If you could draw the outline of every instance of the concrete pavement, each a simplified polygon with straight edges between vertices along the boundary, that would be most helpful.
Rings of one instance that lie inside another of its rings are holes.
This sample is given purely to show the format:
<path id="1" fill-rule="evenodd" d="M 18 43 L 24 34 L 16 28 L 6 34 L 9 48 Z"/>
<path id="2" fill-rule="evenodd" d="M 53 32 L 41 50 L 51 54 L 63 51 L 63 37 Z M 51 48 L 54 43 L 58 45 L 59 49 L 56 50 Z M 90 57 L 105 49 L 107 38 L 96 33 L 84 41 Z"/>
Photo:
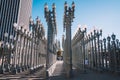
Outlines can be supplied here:
<path id="1" fill-rule="evenodd" d="M 106 72 L 102 72 L 102 73 L 94 71 L 87 69 L 86 72 L 82 72 L 78 70 L 74 69 L 73 70 L 73 74 L 74 74 L 73 78 L 69 79 L 70 78 L 67 78 L 65 74 L 66 74 L 65 69 L 64 71 L 63 61 L 58 61 L 57 60 L 56 65 L 54 72 L 52 74 L 49 78 L 49 80 L 120 80 L 120 75 L 118 75 Z M 0 75 L 0 80 L 45 80 L 45 68 L 46 70 L 45 66 L 42 70 L 38 70 L 38 71 L 32 74 L 24 74 L 10 75 Z"/>
<path id="2" fill-rule="evenodd" d="M 12 75 L 6 74 L 8 75 L 2 74 L 0 76 L 0 80 L 45 80 L 45 70 L 46 68 L 45 67 L 43 68 L 40 70 L 39 70 L 32 74 L 30 74 L 27 72 L 22 73 L 14 75 Z"/>
<path id="3" fill-rule="evenodd" d="M 63 63 L 62 61 L 57 61 L 56 67 L 53 73 L 53 74 L 50 78 L 50 80 L 120 80 L 120 75 L 110 73 L 106 72 L 102 72 L 102 73 L 90 70 L 87 69 L 86 72 L 82 72 L 78 70 L 74 69 L 73 72 L 74 75 L 73 78 L 70 79 L 65 76 L 65 73 Z"/>

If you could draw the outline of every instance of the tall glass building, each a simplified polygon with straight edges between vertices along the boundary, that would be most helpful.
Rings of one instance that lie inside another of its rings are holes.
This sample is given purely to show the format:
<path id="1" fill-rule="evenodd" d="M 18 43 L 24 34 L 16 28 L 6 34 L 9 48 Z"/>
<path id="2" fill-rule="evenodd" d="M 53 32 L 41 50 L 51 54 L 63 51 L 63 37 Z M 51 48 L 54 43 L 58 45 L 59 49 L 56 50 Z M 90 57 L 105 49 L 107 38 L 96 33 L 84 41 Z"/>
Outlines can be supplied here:
<path id="1" fill-rule="evenodd" d="M 25 29 L 29 29 L 29 17 L 31 16 L 32 6 L 32 0 L 0 0 L 0 37 L 3 41 L 5 36 L 3 35 L 6 33 L 8 33 L 8 38 L 10 35 L 14 35 L 14 33 L 13 24 L 16 23 L 20 26 L 23 26 L 23 24 Z"/>

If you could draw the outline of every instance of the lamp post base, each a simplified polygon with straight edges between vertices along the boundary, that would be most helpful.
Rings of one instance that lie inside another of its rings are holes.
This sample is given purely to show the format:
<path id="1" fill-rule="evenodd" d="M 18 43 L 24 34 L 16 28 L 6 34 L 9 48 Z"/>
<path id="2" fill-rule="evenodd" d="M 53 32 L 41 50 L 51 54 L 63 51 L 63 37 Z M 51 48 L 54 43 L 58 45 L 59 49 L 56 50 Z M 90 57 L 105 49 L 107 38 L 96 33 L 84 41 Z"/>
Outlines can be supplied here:
<path id="1" fill-rule="evenodd" d="M 73 78 L 73 70 L 70 70 L 69 73 L 69 78 Z"/>
<path id="2" fill-rule="evenodd" d="M 49 74 L 47 70 L 46 73 L 46 80 L 49 80 Z"/>
<path id="3" fill-rule="evenodd" d="M 19 74 L 21 71 L 21 67 L 20 66 L 16 66 L 16 70 Z"/>
<path id="4" fill-rule="evenodd" d="M 4 69 L 0 68 L 0 74 L 3 74 L 3 70 Z"/>
<path id="5" fill-rule="evenodd" d="M 21 66 L 21 70 L 24 71 L 25 71 L 25 66 Z"/>
<path id="6" fill-rule="evenodd" d="M 11 67 L 11 74 L 16 74 L 16 69 L 13 65 L 13 67 Z"/>

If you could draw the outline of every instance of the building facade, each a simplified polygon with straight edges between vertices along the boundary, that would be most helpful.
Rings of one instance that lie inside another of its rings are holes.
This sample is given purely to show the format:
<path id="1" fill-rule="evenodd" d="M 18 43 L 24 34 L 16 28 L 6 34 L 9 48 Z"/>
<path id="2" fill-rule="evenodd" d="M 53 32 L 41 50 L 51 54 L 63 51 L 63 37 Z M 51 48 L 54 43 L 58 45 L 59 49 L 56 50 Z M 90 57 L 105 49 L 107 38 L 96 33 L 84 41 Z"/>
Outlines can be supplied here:
<path id="1" fill-rule="evenodd" d="M 14 35 L 14 33 L 13 24 L 16 23 L 20 26 L 23 26 L 23 24 L 25 29 L 29 29 L 29 17 L 31 16 L 32 6 L 32 0 L 0 0 L 0 38 L 4 41 L 5 38 L 4 34 L 7 33 L 8 33 L 8 38 L 10 35 Z M 9 39 L 10 38 L 6 39 L 9 40 Z"/>

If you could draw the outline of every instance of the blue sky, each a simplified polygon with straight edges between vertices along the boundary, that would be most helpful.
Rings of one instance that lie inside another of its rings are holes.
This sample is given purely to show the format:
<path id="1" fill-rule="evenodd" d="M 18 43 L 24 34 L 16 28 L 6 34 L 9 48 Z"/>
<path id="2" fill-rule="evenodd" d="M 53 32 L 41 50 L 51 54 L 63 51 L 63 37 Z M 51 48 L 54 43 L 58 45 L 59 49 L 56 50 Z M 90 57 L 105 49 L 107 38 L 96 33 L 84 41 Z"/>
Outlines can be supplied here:
<path id="1" fill-rule="evenodd" d="M 47 3 L 50 10 L 52 8 L 52 4 L 55 3 L 56 5 L 56 12 L 57 26 L 58 30 L 57 39 L 61 40 L 62 34 L 63 36 L 63 22 L 64 6 L 64 2 L 67 1 L 68 5 L 71 6 L 72 1 L 76 2 L 75 3 L 75 19 L 73 20 L 74 22 L 72 24 L 72 35 L 73 35 L 75 31 L 79 24 L 80 25 L 87 25 L 88 31 L 91 29 L 93 29 L 93 26 L 96 26 L 96 28 L 101 28 L 103 31 L 103 37 L 105 37 L 112 34 L 113 33 L 115 33 L 120 40 L 120 34 L 119 36 L 120 32 L 120 0 L 37 0 L 33 0 L 32 13 L 32 18 L 35 19 L 38 15 L 45 28 L 45 29 L 47 33 L 47 24 L 44 17 L 44 5 L 47 1 Z"/>

